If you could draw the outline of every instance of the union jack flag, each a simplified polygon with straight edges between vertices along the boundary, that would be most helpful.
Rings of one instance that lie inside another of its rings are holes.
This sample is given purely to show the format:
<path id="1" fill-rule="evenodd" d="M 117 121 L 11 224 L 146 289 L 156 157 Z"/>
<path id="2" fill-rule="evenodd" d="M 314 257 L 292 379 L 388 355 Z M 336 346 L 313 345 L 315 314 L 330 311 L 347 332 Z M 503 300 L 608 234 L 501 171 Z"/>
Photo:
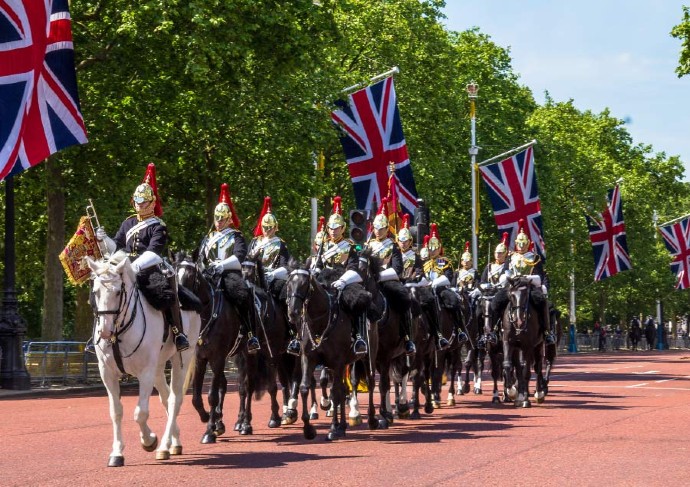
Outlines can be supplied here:
<path id="1" fill-rule="evenodd" d="M 86 131 L 78 100 L 70 17 L 67 0 L 0 0 L 0 180 L 33 166 L 44 160 L 50 155 L 66 147 L 87 142 Z"/>
<path id="2" fill-rule="evenodd" d="M 393 162 L 395 170 L 391 178 L 399 202 L 404 212 L 412 214 L 416 205 L 417 193 L 397 105 L 397 101 L 392 76 L 358 91 L 348 96 L 349 102 L 341 101 L 335 102 L 339 108 L 331 113 L 332 121 L 342 129 L 340 140 L 344 151 L 354 189 L 357 208 L 370 210 L 380 205 L 381 199 L 388 194 L 389 163 Z"/>
<path id="3" fill-rule="evenodd" d="M 618 185 L 607 193 L 608 202 L 607 207 L 598 219 L 585 214 L 594 256 L 595 269 L 594 274 L 595 282 L 632 268 L 627 246 L 625 224 L 623 218 L 622 203 L 619 186 Z"/>
<path id="4" fill-rule="evenodd" d="M 690 215 L 677 222 L 672 224 L 659 227 L 659 231 L 664 239 L 666 246 L 673 258 L 671 265 L 671 271 L 677 276 L 676 289 L 685 289 L 690 288 Z"/>
<path id="5" fill-rule="evenodd" d="M 521 218 L 525 220 L 525 232 L 534 244 L 536 250 L 543 259 L 545 258 L 545 245 L 543 239 L 543 228 L 536 176 L 535 178 L 533 149 L 531 146 L 523 151 L 502 161 L 486 165 L 480 167 L 482 178 L 488 190 L 493 209 L 499 237 L 506 231 L 509 235 L 509 241 L 511 248 L 519 231 L 518 223 Z"/>

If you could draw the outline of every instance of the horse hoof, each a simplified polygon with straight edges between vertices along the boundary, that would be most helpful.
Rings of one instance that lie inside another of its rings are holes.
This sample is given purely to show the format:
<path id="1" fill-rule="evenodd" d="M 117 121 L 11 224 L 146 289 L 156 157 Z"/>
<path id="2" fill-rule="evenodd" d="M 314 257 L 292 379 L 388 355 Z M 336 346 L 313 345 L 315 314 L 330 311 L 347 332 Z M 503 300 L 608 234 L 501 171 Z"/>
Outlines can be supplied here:
<path id="1" fill-rule="evenodd" d="M 328 431 L 328 436 L 326 436 L 326 440 L 331 441 L 339 440 L 340 439 L 345 437 L 345 432 L 341 430 L 337 430 L 333 431 Z"/>
<path id="2" fill-rule="evenodd" d="M 169 460 L 170 458 L 170 452 L 167 450 L 157 450 L 155 456 L 156 460 Z"/>
<path id="3" fill-rule="evenodd" d="M 316 436 L 316 429 L 311 425 L 309 425 L 304 427 L 303 432 L 305 439 L 309 440 L 313 440 Z"/>
<path id="4" fill-rule="evenodd" d="M 434 410 L 434 405 L 429 403 L 426 403 L 424 407 L 424 410 L 426 414 L 432 414 Z M 418 417 L 417 419 L 419 419 Z"/>
<path id="5" fill-rule="evenodd" d="M 510 399 L 514 401 L 517 396 L 517 390 L 514 386 L 509 389 L 508 388 L 507 394 Z"/>
<path id="6" fill-rule="evenodd" d="M 332 417 L 333 415 L 333 411 L 329 409 L 326 413 L 326 417 Z"/>
<path id="7" fill-rule="evenodd" d="M 502 401 L 498 398 L 500 397 L 493 397 L 492 400 L 492 404 L 500 404 L 501 402 Z"/>
<path id="8" fill-rule="evenodd" d="M 270 421 L 269 419 L 268 426 L 270 428 L 276 428 L 280 427 L 281 423 L 282 422 L 276 419 L 271 419 Z"/>
<path id="9" fill-rule="evenodd" d="M 475 388 L 474 390 L 474 394 L 476 395 L 480 395 L 482 394 L 482 390 L 478 388 Z"/>
<path id="10" fill-rule="evenodd" d="M 535 391 L 534 397 L 538 404 L 542 404 L 544 402 L 545 396 L 543 392 L 544 391 L 537 391 L 536 393 Z"/>
<path id="11" fill-rule="evenodd" d="M 108 463 L 108 467 L 123 467 L 125 464 L 124 457 L 122 456 L 110 456 L 109 459 Z"/>
<path id="12" fill-rule="evenodd" d="M 350 416 L 348 422 L 350 426 L 358 426 L 362 424 L 362 418 L 360 414 L 359 416 L 351 417 Z"/>
<path id="13" fill-rule="evenodd" d="M 387 419 L 386 418 L 382 418 L 378 420 L 379 429 L 383 429 L 384 430 L 389 428 L 389 423 Z"/>
<path id="14" fill-rule="evenodd" d="M 208 433 L 203 435 L 201 440 L 201 444 L 212 444 L 216 443 L 216 435 L 214 434 L 208 434 Z"/>
<path id="15" fill-rule="evenodd" d="M 220 436 L 224 434 L 226 430 L 224 423 L 221 421 L 216 422 L 215 433 L 216 436 Z"/>
<path id="16" fill-rule="evenodd" d="M 410 413 L 409 419 L 413 420 L 417 420 L 421 419 L 421 414 L 417 411 L 412 411 L 414 412 Z"/>
<path id="17" fill-rule="evenodd" d="M 240 431 L 240 435 L 252 435 L 253 433 L 253 428 L 251 425 L 247 424 L 246 424 L 244 425 L 243 425 Z"/>
<path id="18" fill-rule="evenodd" d="M 153 435 L 154 436 L 154 440 L 153 441 L 149 446 L 145 445 L 142 441 L 142 447 L 145 451 L 150 452 L 152 452 L 156 450 L 158 446 L 158 440 L 157 436 Z"/>
<path id="19" fill-rule="evenodd" d="M 325 411 L 327 411 L 331 409 L 331 403 L 330 400 L 327 404 L 321 403 L 320 404 L 320 408 Z"/>
<path id="20" fill-rule="evenodd" d="M 177 445 L 172 447 L 171 448 L 169 451 L 171 456 L 172 455 L 176 456 L 178 455 L 182 455 L 183 451 L 183 449 L 181 445 Z"/>
<path id="21" fill-rule="evenodd" d="M 522 402 L 521 405 L 522 408 L 530 408 L 531 406 L 531 402 L 528 400 L 526 400 Z"/>
<path id="22" fill-rule="evenodd" d="M 379 429 L 379 421 L 375 418 L 368 420 L 368 426 L 370 430 L 375 430 Z"/>
<path id="23" fill-rule="evenodd" d="M 236 422 L 234 426 L 234 431 L 239 432 L 242 428 L 242 423 L 240 422 Z"/>
<path id="24" fill-rule="evenodd" d="M 454 399 L 453 398 L 449 398 L 447 401 L 447 406 L 455 406 L 456 404 Z"/>
<path id="25" fill-rule="evenodd" d="M 409 418 L 410 414 L 410 410 L 409 405 L 408 403 L 402 403 L 398 405 L 398 418 L 400 419 L 404 419 Z"/>
<path id="26" fill-rule="evenodd" d="M 297 411 L 293 409 L 289 409 L 284 412 L 281 422 L 282 425 L 287 425 L 294 424 L 297 420 Z"/>
<path id="27" fill-rule="evenodd" d="M 311 413 L 310 412 L 309 419 L 311 420 L 315 420 L 319 419 L 319 414 L 315 412 Z"/>
<path id="28" fill-rule="evenodd" d="M 470 392 L 470 387 L 469 383 L 464 383 L 462 388 L 463 394 L 466 394 Z"/>

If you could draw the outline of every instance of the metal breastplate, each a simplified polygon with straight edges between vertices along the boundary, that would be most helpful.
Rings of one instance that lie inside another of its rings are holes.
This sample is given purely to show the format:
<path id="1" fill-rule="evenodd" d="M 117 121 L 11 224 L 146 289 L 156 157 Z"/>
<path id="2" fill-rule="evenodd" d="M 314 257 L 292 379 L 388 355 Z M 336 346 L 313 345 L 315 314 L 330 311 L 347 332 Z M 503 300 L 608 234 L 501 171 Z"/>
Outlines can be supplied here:
<path id="1" fill-rule="evenodd" d="M 464 269 L 461 269 L 458 274 L 458 284 L 461 284 L 463 286 L 472 287 L 474 283 L 475 276 L 475 272 L 474 268 L 468 270 Z"/>
<path id="2" fill-rule="evenodd" d="M 261 241 L 257 241 L 251 253 L 251 257 L 261 254 L 261 258 L 264 269 L 271 270 L 274 268 L 277 259 L 280 252 L 282 242 L 279 237 L 273 237 L 267 241 L 261 236 Z"/>
<path id="3" fill-rule="evenodd" d="M 208 236 L 203 246 L 207 261 L 223 260 L 234 254 L 235 232 L 231 230 L 222 235 L 218 235 L 219 232 L 214 232 Z"/>
<path id="4" fill-rule="evenodd" d="M 503 264 L 491 263 L 489 266 L 488 279 L 490 283 L 494 284 L 498 284 L 504 266 Z"/>
<path id="5" fill-rule="evenodd" d="M 535 264 L 535 254 L 528 252 L 524 254 L 514 253 L 511 257 L 511 269 L 515 275 L 530 275 Z"/>
<path id="6" fill-rule="evenodd" d="M 387 238 L 382 241 L 379 241 L 375 239 L 370 240 L 367 244 L 368 247 L 372 249 L 372 254 L 381 260 L 382 268 L 385 269 L 389 266 L 392 257 L 394 242 L 389 238 Z"/>
<path id="7" fill-rule="evenodd" d="M 323 263 L 328 267 L 332 267 L 336 265 L 345 265 L 349 256 L 351 245 L 349 241 L 345 240 L 341 240 L 338 244 L 331 241 L 327 241 L 322 258 Z"/>

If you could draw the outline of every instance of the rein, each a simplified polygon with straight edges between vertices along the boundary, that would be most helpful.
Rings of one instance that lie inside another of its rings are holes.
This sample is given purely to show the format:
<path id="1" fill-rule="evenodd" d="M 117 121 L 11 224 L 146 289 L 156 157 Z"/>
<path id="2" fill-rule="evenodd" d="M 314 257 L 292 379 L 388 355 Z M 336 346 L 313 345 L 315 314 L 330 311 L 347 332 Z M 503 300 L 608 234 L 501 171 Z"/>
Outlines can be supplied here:
<path id="1" fill-rule="evenodd" d="M 527 286 L 527 297 L 523 305 L 525 318 L 524 321 L 524 327 L 517 327 L 517 321 L 518 311 L 522 308 L 519 306 L 514 306 L 512 303 L 512 299 L 509 307 L 509 320 L 511 325 L 516 331 L 518 333 L 522 332 L 526 327 L 530 317 L 530 311 L 531 309 L 529 305 L 530 299 L 530 288 L 531 287 Z M 511 288 L 511 297 L 513 296 L 512 292 L 513 290 Z"/>
<path id="2" fill-rule="evenodd" d="M 326 312 L 316 317 L 309 316 L 307 309 L 310 302 L 312 286 L 311 280 L 312 276 L 310 272 L 302 269 L 297 269 L 292 271 L 291 275 L 306 275 L 309 279 L 309 291 L 305 294 L 295 292 L 293 295 L 288 297 L 288 300 L 302 299 L 302 332 L 303 336 L 307 336 L 314 350 L 316 350 L 327 337 L 328 333 L 337 319 L 339 308 L 337 305 L 337 297 L 334 305 L 333 298 L 329 293 L 324 291 L 328 301 Z M 325 318 L 323 317 L 328 316 L 326 327 L 320 337 L 316 334 L 316 340 L 309 324 Z"/>

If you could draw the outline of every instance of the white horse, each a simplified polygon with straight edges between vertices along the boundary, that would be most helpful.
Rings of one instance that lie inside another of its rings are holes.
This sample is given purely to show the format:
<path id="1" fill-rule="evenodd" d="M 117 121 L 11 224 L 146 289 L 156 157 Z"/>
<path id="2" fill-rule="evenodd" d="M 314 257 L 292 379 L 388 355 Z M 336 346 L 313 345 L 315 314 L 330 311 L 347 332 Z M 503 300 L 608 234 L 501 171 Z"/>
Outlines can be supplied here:
<path id="1" fill-rule="evenodd" d="M 177 418 L 193 367 L 196 342 L 201 322 L 199 314 L 191 311 L 182 311 L 182 322 L 193 346 L 179 354 L 173 342 L 172 332 L 168 334 L 166 342 L 162 343 L 165 327 L 163 314 L 148 303 L 135 284 L 135 273 L 124 253 L 118 252 L 108 262 L 86 259 L 92 273 L 96 320 L 94 339 L 101 378 L 107 390 L 114 436 L 112 451 L 109 458 L 108 466 L 116 467 L 124 465 L 122 430 L 121 425 L 123 410 L 121 401 L 119 380 L 123 374 L 117 362 L 121 363 L 123 371 L 138 378 L 139 384 L 139 400 L 133 416 L 140 428 L 140 440 L 143 448 L 150 452 L 156 450 L 156 460 L 167 460 L 172 455 L 182 454 Z M 166 428 L 160 442 L 147 423 L 149 415 L 149 401 L 154 385 L 159 392 L 160 399 L 167 412 Z M 172 365 L 169 385 L 165 376 L 165 364 L 169 359 Z"/>

